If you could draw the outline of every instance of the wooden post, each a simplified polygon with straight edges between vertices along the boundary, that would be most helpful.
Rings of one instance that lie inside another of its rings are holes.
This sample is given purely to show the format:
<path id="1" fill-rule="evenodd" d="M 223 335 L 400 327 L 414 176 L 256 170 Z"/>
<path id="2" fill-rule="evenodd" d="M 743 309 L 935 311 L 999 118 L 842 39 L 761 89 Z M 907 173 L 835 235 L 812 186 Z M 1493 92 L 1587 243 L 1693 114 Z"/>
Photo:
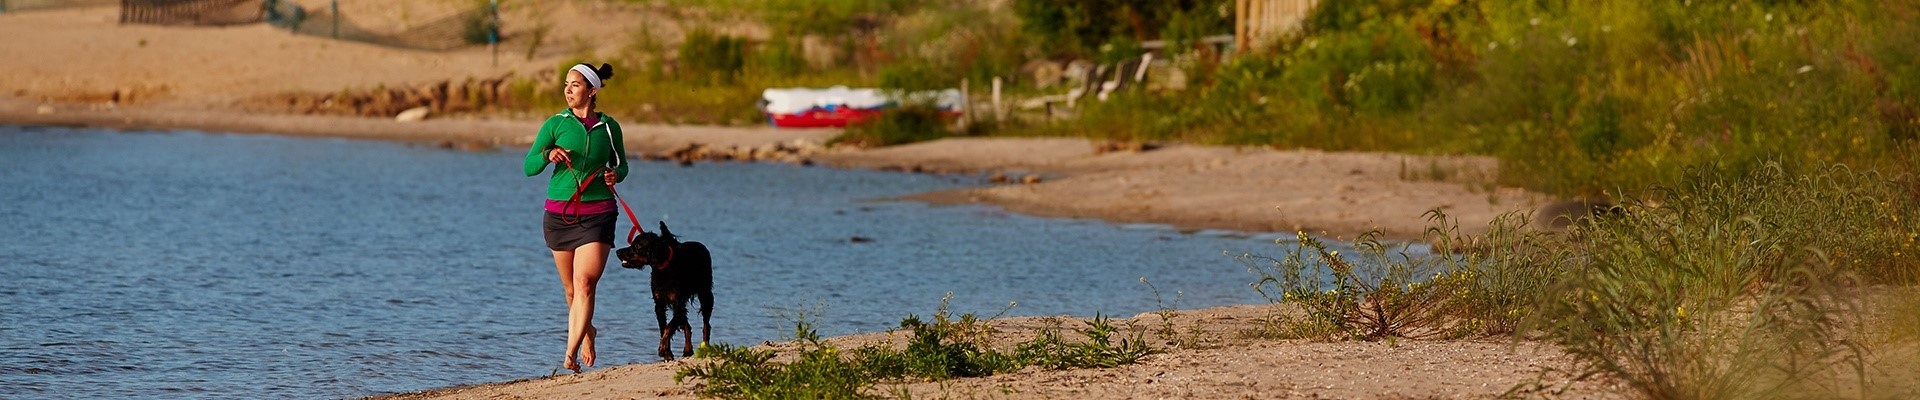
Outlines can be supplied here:
<path id="1" fill-rule="evenodd" d="M 960 90 L 962 95 L 960 107 L 961 117 L 959 120 L 960 128 L 963 132 L 967 130 L 971 124 L 973 116 L 968 79 L 964 78 L 960 84 Z"/>
<path id="2" fill-rule="evenodd" d="M 991 102 L 995 116 L 997 122 L 1004 121 L 1004 113 L 1002 105 L 1002 79 L 997 76 L 993 78 L 991 85 Z"/>
<path id="3" fill-rule="evenodd" d="M 1236 0 L 1236 11 L 1234 15 L 1235 22 L 1234 39 L 1234 48 L 1236 53 L 1240 53 L 1246 51 L 1248 47 L 1247 32 L 1247 21 L 1250 16 L 1248 12 L 1249 4 L 1251 0 Z"/>

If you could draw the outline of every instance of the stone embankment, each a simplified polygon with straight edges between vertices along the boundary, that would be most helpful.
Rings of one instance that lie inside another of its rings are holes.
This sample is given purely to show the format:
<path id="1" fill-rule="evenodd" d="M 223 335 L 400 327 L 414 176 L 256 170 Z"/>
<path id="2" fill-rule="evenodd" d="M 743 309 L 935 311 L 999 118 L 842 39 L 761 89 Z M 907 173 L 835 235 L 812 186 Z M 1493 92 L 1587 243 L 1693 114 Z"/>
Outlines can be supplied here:
<path id="1" fill-rule="evenodd" d="M 348 89 L 337 93 L 287 93 L 267 96 L 249 101 L 256 107 L 275 111 L 306 115 L 337 115 L 392 118 L 410 110 L 436 115 L 491 111 L 503 108 L 513 102 L 510 85 L 513 75 L 504 74 L 496 77 L 477 78 L 471 77 L 461 80 L 445 80 L 410 86 L 388 87 L 384 85 L 369 89 L 357 90 Z"/>
<path id="2" fill-rule="evenodd" d="M 816 158 L 830 153 L 852 151 L 844 147 L 830 147 L 808 139 L 795 139 L 790 141 L 769 143 L 757 145 L 715 145 L 695 142 L 689 143 L 660 152 L 642 153 L 639 158 L 656 161 L 671 161 L 687 167 L 697 162 L 759 162 L 782 163 L 807 166 L 816 165 Z M 986 176 L 988 182 L 996 184 L 1036 184 L 1042 182 L 1042 175 L 1011 173 L 1003 171 L 993 171 Z M 975 171 L 959 170 L 946 170 L 914 164 L 893 164 L 881 166 L 874 169 L 885 171 L 925 174 L 969 174 Z"/>
<path id="3" fill-rule="evenodd" d="M 802 165 L 814 165 L 813 157 L 829 151 L 825 145 L 802 139 L 786 142 L 768 143 L 756 146 L 715 146 L 704 143 L 691 143 L 659 153 L 643 154 L 643 158 L 656 161 L 671 160 L 683 165 L 690 165 L 697 161 L 741 161 L 774 162 Z"/>

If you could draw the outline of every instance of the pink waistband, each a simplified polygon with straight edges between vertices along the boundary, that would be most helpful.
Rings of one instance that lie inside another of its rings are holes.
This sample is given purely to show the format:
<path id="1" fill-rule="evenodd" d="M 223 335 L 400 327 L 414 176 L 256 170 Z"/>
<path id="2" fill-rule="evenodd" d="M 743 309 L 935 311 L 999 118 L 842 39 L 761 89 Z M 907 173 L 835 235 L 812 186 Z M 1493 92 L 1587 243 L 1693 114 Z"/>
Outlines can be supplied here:
<path id="1" fill-rule="evenodd" d="M 569 215 L 592 215 L 615 212 L 617 208 L 615 200 L 611 199 L 592 201 L 582 201 L 574 203 L 564 200 L 550 200 L 545 200 L 545 210 L 556 214 Z"/>

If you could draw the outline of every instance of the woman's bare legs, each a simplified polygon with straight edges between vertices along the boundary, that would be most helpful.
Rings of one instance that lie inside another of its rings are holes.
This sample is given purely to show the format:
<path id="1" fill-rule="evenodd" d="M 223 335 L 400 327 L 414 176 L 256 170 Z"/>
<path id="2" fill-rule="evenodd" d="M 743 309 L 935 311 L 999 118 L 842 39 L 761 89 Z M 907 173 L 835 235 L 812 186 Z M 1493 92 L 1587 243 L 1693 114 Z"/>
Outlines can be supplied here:
<path id="1" fill-rule="evenodd" d="M 606 243 L 595 242 L 580 246 L 573 251 L 554 251 L 556 267 L 563 284 L 569 305 L 568 340 L 563 367 L 578 372 L 582 364 L 587 367 L 594 366 L 596 355 L 593 343 L 598 331 L 591 325 L 597 282 L 604 271 L 605 261 L 610 245 Z M 580 362 L 574 361 L 577 354 Z"/>
<path id="2" fill-rule="evenodd" d="M 566 355 L 563 367 L 577 372 L 581 371 L 581 364 L 590 367 L 594 365 L 596 356 L 593 343 L 598 331 L 590 324 L 594 307 L 594 296 L 598 280 L 603 273 L 606 255 L 611 245 L 596 242 L 584 245 L 572 251 L 554 251 L 555 264 L 569 305 L 568 336 Z M 588 257 L 575 257 L 583 253 Z M 574 361 L 577 354 L 580 362 Z"/>

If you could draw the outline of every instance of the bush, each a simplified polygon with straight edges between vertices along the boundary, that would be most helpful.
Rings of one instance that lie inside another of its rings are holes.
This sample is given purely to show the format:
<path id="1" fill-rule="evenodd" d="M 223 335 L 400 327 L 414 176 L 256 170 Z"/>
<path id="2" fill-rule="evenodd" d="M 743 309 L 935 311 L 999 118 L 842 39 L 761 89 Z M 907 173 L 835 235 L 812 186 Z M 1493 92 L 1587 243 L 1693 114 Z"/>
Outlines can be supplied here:
<path id="1" fill-rule="evenodd" d="M 947 136 L 947 125 L 941 111 L 931 105 L 919 104 L 908 105 L 887 109 L 878 116 L 863 123 L 849 127 L 845 132 L 831 140 L 829 144 L 845 144 L 863 147 L 877 147 L 904 144 L 939 139 Z"/>
<path id="2" fill-rule="evenodd" d="M 1354 252 L 1344 257 L 1338 250 L 1331 250 L 1319 240 L 1302 232 L 1297 235 L 1294 249 L 1283 259 L 1244 254 L 1239 259 L 1260 278 L 1252 287 L 1270 302 L 1297 306 L 1305 312 L 1305 318 L 1286 322 L 1285 332 L 1297 337 L 1324 339 L 1352 339 L 1375 340 L 1393 337 L 1437 337 L 1449 334 L 1449 312 L 1458 279 L 1450 279 L 1438 257 L 1417 257 L 1400 250 L 1397 258 L 1389 254 L 1389 247 L 1378 240 L 1378 231 L 1364 234 L 1353 242 Z"/>
<path id="3" fill-rule="evenodd" d="M 1585 251 L 1564 253 L 1567 276 L 1540 296 L 1540 314 L 1532 326 L 1569 351 L 1581 363 L 1581 372 L 1611 377 L 1644 397 L 1710 399 L 1787 398 L 1833 392 L 1841 382 L 1863 385 L 1868 349 L 1861 340 L 1861 300 L 1851 288 L 1888 277 L 1889 263 L 1906 272 L 1915 266 L 1912 258 L 1894 259 L 1889 252 L 1861 254 L 1864 249 L 1900 247 L 1887 233 L 1911 228 L 1888 226 L 1888 217 L 1831 210 L 1881 207 L 1885 188 L 1857 187 L 1853 172 L 1838 168 L 1798 177 L 1786 176 L 1776 163 L 1743 178 L 1728 179 L 1709 173 L 1695 173 L 1686 185 L 1669 189 L 1672 202 L 1655 207 L 1630 203 L 1622 217 L 1601 220 L 1574 237 L 1570 247 Z"/>
<path id="4" fill-rule="evenodd" d="M 699 27 L 688 33 L 679 49 L 680 64 L 676 73 L 680 78 L 706 84 L 733 84 L 745 68 L 746 50 L 745 39 L 715 33 L 703 27 Z"/>

